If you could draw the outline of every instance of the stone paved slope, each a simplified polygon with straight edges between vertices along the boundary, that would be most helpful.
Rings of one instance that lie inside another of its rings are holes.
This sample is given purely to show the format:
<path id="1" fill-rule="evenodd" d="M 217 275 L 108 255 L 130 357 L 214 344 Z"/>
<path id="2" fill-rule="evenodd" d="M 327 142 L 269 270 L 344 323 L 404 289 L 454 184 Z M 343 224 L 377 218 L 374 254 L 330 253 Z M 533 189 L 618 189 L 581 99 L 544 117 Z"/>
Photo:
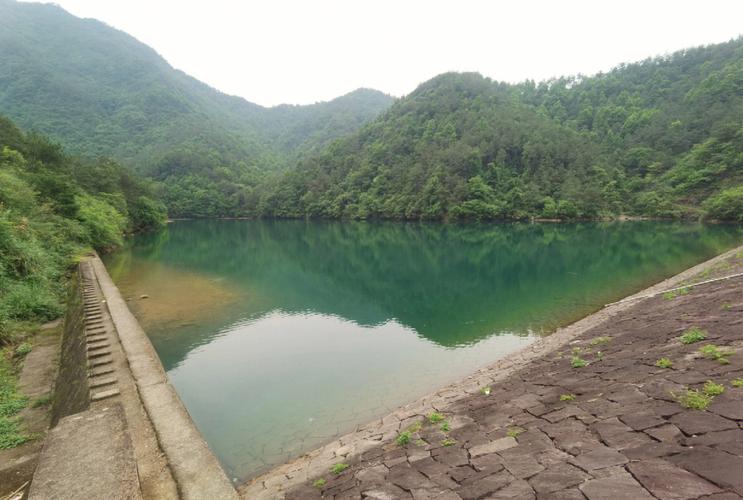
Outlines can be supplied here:
<path id="1" fill-rule="evenodd" d="M 743 387 L 735 387 L 743 382 L 743 277 L 696 286 L 676 296 L 659 296 L 643 300 L 578 336 L 559 350 L 548 353 L 485 389 L 456 399 L 439 409 L 449 428 L 414 415 L 397 427 L 410 430 L 410 442 L 399 446 L 390 435 L 348 462 L 351 466 L 338 475 L 326 470 L 310 474 L 302 484 L 283 491 L 263 482 L 265 498 L 400 499 L 615 499 L 730 499 L 743 497 Z M 708 380 L 721 385 L 723 392 L 711 398 L 706 410 L 685 408 L 679 401 L 690 389 L 700 391 L 691 395 L 704 400 L 702 389 Z M 743 252 L 739 251 L 690 281 L 743 272 Z M 680 337 L 694 326 L 707 332 L 704 341 L 682 344 Z M 704 357 L 699 348 L 716 345 L 723 361 Z M 655 366 L 661 357 L 672 361 L 670 369 Z M 572 367 L 581 364 L 576 358 L 589 362 L 585 367 Z M 291 473 L 282 478 L 290 484 Z"/>

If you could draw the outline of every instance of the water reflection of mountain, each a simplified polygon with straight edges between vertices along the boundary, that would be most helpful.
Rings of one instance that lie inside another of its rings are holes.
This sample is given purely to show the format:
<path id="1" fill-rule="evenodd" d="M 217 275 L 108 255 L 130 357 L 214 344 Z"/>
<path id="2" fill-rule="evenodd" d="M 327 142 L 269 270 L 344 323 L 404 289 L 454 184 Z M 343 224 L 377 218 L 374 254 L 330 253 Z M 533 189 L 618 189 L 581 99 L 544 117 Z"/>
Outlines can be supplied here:
<path id="1" fill-rule="evenodd" d="M 162 357 L 173 363 L 235 321 L 256 318 L 276 308 L 289 313 L 307 311 L 339 316 L 362 325 L 379 325 L 393 318 L 435 343 L 448 347 L 474 342 L 496 332 L 549 329 L 619 296 L 712 255 L 740 240 L 743 231 L 733 226 L 707 226 L 676 223 L 487 224 L 438 224 L 278 221 L 186 221 L 172 224 L 162 233 L 138 236 L 128 247 L 109 259 L 108 266 L 118 266 L 117 275 L 142 259 L 226 279 L 231 285 L 248 289 L 250 300 L 226 309 L 196 325 L 178 327 L 170 331 L 152 332 Z"/>

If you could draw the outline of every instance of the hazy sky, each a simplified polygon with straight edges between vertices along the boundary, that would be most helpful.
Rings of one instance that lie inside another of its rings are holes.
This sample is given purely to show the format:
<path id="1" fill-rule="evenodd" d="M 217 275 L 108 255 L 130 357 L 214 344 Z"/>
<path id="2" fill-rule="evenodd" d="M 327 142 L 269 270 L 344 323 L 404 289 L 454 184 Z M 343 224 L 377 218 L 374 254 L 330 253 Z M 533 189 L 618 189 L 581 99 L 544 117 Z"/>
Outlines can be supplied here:
<path id="1" fill-rule="evenodd" d="M 592 74 L 624 62 L 630 62 L 691 46 L 724 41 L 743 33 L 743 0 L 666 1 L 660 0 L 585 1 L 469 0 L 448 1 L 424 0 L 266 0 L 262 1 L 212 0 L 207 1 L 159 0 L 55 0 L 76 16 L 96 18 L 131 34 L 163 55 L 172 65 L 221 90 L 264 105 L 283 103 L 309 103 L 333 98 L 359 87 L 372 87 L 397 96 L 409 93 L 420 83 L 444 71 L 477 71 L 494 79 L 515 82 L 529 78 L 537 80 L 574 73 Z"/>

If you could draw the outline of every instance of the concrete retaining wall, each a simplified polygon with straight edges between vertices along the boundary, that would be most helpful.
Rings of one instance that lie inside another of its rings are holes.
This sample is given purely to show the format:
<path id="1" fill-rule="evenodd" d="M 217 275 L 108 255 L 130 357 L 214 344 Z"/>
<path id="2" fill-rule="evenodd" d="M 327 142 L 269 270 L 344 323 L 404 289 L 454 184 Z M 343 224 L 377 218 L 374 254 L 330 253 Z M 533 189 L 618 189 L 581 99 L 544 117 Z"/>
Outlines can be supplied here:
<path id="1" fill-rule="evenodd" d="M 83 302 L 81 297 L 79 269 L 71 281 L 69 288 L 60 357 L 60 367 L 54 391 L 55 395 L 52 408 L 51 427 L 55 426 L 61 418 L 86 410 L 89 406 L 89 389 L 88 385 L 86 347 L 83 319 Z"/>

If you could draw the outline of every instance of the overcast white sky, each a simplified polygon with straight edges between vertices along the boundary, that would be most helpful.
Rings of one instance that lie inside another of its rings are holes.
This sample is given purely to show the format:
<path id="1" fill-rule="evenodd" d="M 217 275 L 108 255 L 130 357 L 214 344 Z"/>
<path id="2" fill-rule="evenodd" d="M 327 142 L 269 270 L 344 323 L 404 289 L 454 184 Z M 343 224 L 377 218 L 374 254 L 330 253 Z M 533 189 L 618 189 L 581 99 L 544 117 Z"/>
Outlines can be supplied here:
<path id="1" fill-rule="evenodd" d="M 494 79 L 512 82 L 578 73 L 592 74 L 625 62 L 630 62 L 696 45 L 720 42 L 743 34 L 743 0 L 666 1 L 662 0 L 582 1 L 572 0 L 468 0 L 448 1 L 426 0 L 265 0 L 261 1 L 105 0 L 55 0 L 76 16 L 96 18 L 131 34 L 163 55 L 173 66 L 221 90 L 267 106 L 282 103 L 309 103 L 333 98 L 360 87 L 370 87 L 398 96 L 411 92 L 418 84 L 445 71 L 477 71 Z"/>

